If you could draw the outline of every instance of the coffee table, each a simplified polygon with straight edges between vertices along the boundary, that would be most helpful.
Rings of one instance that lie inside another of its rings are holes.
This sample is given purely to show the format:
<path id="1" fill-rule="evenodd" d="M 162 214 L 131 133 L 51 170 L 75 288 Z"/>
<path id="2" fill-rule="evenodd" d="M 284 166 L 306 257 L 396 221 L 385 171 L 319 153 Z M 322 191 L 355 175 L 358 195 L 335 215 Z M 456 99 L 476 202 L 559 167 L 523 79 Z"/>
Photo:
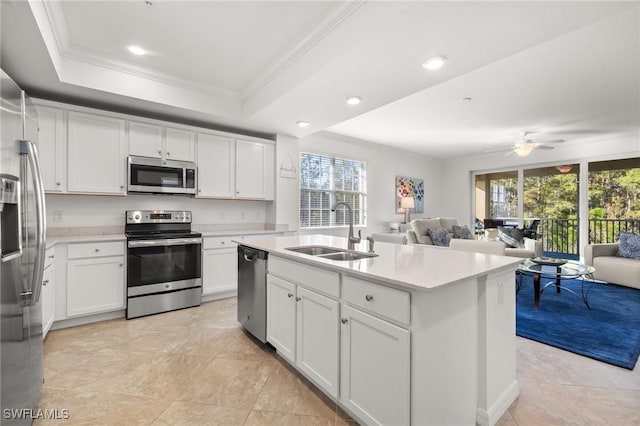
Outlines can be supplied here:
<path id="1" fill-rule="evenodd" d="M 516 295 L 522 286 L 522 276 L 525 275 L 533 276 L 534 292 L 534 309 L 538 311 L 541 293 L 548 287 L 555 285 L 557 294 L 563 289 L 581 298 L 589 310 L 591 309 L 588 300 L 589 292 L 593 283 L 593 274 L 596 268 L 572 260 L 568 260 L 561 264 L 544 264 L 538 263 L 532 259 L 527 259 L 524 263 L 520 264 L 516 274 Z M 581 295 L 570 289 L 561 285 L 563 279 L 574 279 L 579 277 L 581 281 Z M 541 278 L 549 278 L 553 280 L 541 286 Z M 590 284 L 585 287 L 585 282 Z"/>

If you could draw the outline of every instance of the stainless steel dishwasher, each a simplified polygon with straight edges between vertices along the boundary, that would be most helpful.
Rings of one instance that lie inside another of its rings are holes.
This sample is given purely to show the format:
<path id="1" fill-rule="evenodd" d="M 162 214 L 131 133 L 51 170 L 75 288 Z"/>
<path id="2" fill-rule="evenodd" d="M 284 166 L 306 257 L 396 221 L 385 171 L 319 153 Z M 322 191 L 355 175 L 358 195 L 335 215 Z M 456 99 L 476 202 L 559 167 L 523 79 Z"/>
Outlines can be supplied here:
<path id="1" fill-rule="evenodd" d="M 264 343 L 266 342 L 266 292 L 267 252 L 258 250 L 245 246 L 240 245 L 237 247 L 238 257 L 238 295 L 237 306 L 238 320 L 242 326 L 259 340 Z"/>

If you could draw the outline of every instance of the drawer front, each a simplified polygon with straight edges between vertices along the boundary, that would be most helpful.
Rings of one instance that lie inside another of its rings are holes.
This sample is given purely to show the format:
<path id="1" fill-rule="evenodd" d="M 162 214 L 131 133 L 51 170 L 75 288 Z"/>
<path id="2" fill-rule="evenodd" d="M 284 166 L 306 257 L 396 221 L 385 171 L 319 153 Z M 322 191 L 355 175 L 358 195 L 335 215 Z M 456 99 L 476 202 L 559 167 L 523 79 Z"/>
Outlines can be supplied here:
<path id="1" fill-rule="evenodd" d="M 340 294 L 340 279 L 338 273 L 321 269 L 311 266 L 273 256 L 268 257 L 268 272 L 290 281 L 325 294 L 338 298 Z"/>
<path id="2" fill-rule="evenodd" d="M 375 284 L 355 278 L 347 276 L 343 276 L 343 300 L 353 305 L 364 309 L 372 313 L 406 325 L 410 325 L 410 293 L 382 285 Z"/>
<path id="3" fill-rule="evenodd" d="M 125 255 L 125 241 L 116 241 L 114 242 L 95 242 L 91 243 L 69 244 L 68 249 L 68 259 L 83 258 L 87 258 L 120 255 Z"/>
<path id="4" fill-rule="evenodd" d="M 46 250 L 45 254 L 44 269 L 48 268 L 50 266 L 54 263 L 55 259 L 55 248 L 50 248 Z"/>
<path id="5" fill-rule="evenodd" d="M 203 240 L 203 249 L 228 248 L 236 248 L 238 245 L 231 240 L 238 240 L 241 238 L 233 235 L 228 237 L 205 237 Z"/>

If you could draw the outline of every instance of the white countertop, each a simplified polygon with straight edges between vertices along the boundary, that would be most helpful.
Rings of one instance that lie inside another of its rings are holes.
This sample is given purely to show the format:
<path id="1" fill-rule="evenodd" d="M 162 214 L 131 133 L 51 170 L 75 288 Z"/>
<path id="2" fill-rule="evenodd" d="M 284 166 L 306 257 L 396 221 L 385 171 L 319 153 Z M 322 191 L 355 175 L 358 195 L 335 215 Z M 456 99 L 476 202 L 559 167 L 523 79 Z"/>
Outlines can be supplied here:
<path id="1" fill-rule="evenodd" d="M 319 267 L 379 281 L 402 287 L 424 291 L 432 290 L 442 286 L 503 269 L 514 269 L 523 260 L 519 258 L 458 251 L 447 248 L 423 245 L 405 245 L 376 242 L 374 248 L 379 256 L 355 261 L 336 261 L 289 251 L 284 248 L 308 245 L 318 245 L 342 248 L 347 248 L 347 239 L 323 235 L 302 235 L 298 236 L 268 237 L 251 237 L 235 242 L 257 249 L 267 251 L 271 254 Z M 363 240 L 355 249 L 363 252 L 367 252 L 367 241 Z"/>
<path id="2" fill-rule="evenodd" d="M 47 236 L 46 241 L 46 247 L 47 249 L 52 247 L 59 243 L 70 243 L 93 242 L 118 241 L 124 241 L 126 238 L 124 234 L 104 234 L 88 235 L 77 235 L 55 236 Z"/>

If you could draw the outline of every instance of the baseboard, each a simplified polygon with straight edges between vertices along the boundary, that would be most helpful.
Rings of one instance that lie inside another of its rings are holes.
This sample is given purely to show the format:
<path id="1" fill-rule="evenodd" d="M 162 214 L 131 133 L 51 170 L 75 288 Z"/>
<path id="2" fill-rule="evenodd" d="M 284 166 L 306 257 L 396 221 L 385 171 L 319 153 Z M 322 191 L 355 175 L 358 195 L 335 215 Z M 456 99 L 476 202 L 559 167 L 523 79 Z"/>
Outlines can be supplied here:
<path id="1" fill-rule="evenodd" d="M 204 295 L 202 297 L 202 301 L 203 303 L 234 297 L 238 296 L 237 295 L 237 291 L 235 288 L 234 290 L 230 290 L 212 294 Z"/>
<path id="2" fill-rule="evenodd" d="M 94 315 L 90 315 L 62 320 L 56 321 L 51 325 L 51 330 L 55 330 L 78 326 L 92 323 L 96 322 L 109 320 L 121 318 L 125 318 L 125 310 L 120 310 L 116 311 L 110 312 Z"/>
<path id="3" fill-rule="evenodd" d="M 486 411 L 482 409 L 478 408 L 476 412 L 476 423 L 481 426 L 494 426 L 518 397 L 520 393 L 519 390 L 519 385 L 516 379 L 498 398 L 494 404 Z"/>

